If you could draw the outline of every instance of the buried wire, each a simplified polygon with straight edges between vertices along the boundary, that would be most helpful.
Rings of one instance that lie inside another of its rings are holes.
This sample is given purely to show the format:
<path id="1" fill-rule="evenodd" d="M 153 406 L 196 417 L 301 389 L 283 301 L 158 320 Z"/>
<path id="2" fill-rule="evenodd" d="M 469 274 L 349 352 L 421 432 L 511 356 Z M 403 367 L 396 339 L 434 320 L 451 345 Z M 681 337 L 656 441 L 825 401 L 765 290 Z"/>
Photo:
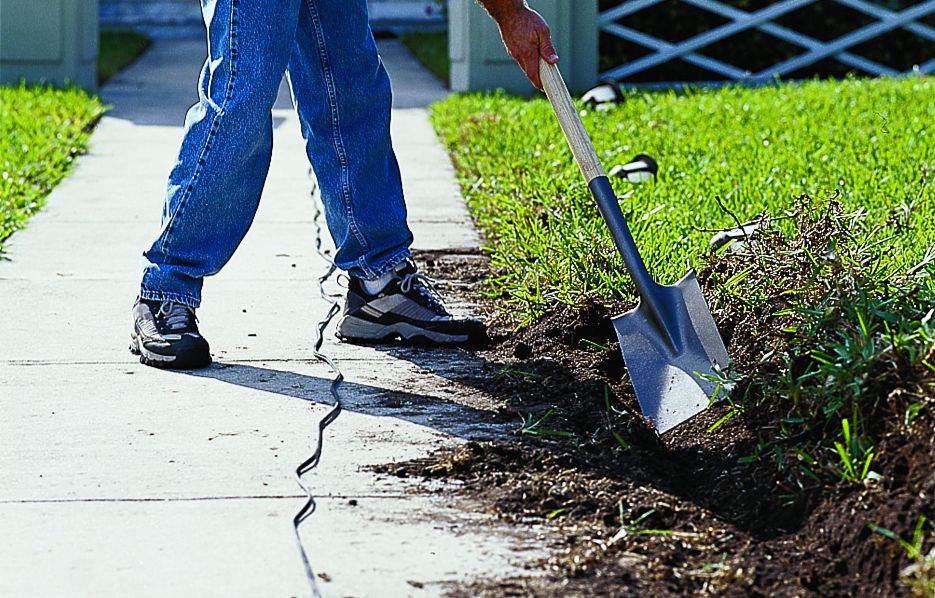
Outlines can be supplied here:
<path id="1" fill-rule="evenodd" d="M 325 330 L 342 308 L 334 295 L 329 295 L 324 288 L 324 284 L 337 270 L 333 261 L 322 248 L 322 227 L 320 221 L 322 211 L 316 200 L 314 221 L 316 229 L 315 246 L 317 253 L 329 264 L 326 272 L 318 278 L 318 288 L 320 297 L 331 305 L 323 319 L 317 324 L 316 337 L 312 352 L 317 360 L 326 364 L 334 374 L 330 387 L 330 393 L 334 400 L 334 407 L 319 421 L 317 442 L 314 452 L 295 469 L 296 482 L 306 495 L 306 501 L 293 518 L 295 536 L 307 578 L 313 595 L 317 598 L 321 596 L 316 577 L 301 538 L 299 530 L 302 523 L 316 511 L 317 505 L 310 488 L 302 477 L 319 465 L 322 456 L 324 435 L 327 427 L 337 419 L 343 408 L 338 389 L 344 378 L 343 374 L 331 358 L 321 352 Z"/>

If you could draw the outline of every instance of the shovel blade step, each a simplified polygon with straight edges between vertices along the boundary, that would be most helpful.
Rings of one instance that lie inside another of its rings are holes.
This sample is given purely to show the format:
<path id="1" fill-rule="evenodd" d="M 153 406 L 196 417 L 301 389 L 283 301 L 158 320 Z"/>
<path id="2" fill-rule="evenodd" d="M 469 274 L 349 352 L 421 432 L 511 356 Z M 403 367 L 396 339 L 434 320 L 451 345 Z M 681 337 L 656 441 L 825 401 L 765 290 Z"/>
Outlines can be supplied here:
<path id="1" fill-rule="evenodd" d="M 666 322 L 664 327 L 642 300 L 635 309 L 612 319 L 622 352 L 641 409 L 660 435 L 705 410 L 718 395 L 729 390 L 720 386 L 719 382 L 706 377 L 715 376 L 718 369 L 727 369 L 729 359 L 725 346 L 705 300 L 694 272 L 690 272 L 673 286 L 656 285 L 654 295 L 656 304 L 661 304 Z"/>

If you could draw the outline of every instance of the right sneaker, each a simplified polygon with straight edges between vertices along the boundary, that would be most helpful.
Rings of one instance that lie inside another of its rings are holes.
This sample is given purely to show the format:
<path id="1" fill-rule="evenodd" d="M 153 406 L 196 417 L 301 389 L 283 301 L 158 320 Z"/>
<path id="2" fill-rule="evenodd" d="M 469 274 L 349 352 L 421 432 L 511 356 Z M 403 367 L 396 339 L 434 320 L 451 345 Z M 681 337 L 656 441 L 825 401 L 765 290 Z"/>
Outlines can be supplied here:
<path id="1" fill-rule="evenodd" d="M 209 345 L 199 332 L 194 309 L 179 303 L 168 301 L 152 301 L 138 298 L 133 308 L 134 326 L 130 341 L 130 352 L 140 356 L 140 362 L 149 366 L 167 369 L 193 369 L 204 368 L 211 364 Z"/>
<path id="2" fill-rule="evenodd" d="M 353 343 L 376 343 L 399 339 L 407 343 L 423 345 L 480 345 L 487 339 L 486 328 L 482 322 L 469 318 L 455 317 L 447 310 L 429 278 L 419 272 L 410 260 L 398 266 L 383 289 L 375 293 L 368 292 L 363 281 L 355 277 L 350 277 L 344 314 L 338 324 L 336 334 L 342 340 Z"/>

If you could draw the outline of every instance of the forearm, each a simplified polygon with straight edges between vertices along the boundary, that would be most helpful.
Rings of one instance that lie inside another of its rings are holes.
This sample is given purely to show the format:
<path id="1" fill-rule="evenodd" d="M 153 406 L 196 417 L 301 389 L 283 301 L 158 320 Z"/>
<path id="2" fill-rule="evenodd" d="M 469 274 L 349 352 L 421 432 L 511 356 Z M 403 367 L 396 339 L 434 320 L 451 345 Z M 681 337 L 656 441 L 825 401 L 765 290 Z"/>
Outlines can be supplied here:
<path id="1" fill-rule="evenodd" d="M 478 0 L 478 2 L 490 15 L 498 24 L 502 25 L 519 11 L 528 8 L 525 0 Z"/>

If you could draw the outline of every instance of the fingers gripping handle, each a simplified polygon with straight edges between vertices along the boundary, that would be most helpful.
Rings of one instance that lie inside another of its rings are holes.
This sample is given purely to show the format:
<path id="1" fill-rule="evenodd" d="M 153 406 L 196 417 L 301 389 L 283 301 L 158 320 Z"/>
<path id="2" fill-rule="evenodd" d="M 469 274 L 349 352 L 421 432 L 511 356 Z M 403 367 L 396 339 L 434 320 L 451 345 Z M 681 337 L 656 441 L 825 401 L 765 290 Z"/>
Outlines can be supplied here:
<path id="1" fill-rule="evenodd" d="M 604 170 L 597 156 L 560 72 L 557 66 L 540 59 L 540 77 L 545 91 L 551 103 L 574 156 L 585 178 L 588 183 L 599 177 L 605 176 Z"/>

